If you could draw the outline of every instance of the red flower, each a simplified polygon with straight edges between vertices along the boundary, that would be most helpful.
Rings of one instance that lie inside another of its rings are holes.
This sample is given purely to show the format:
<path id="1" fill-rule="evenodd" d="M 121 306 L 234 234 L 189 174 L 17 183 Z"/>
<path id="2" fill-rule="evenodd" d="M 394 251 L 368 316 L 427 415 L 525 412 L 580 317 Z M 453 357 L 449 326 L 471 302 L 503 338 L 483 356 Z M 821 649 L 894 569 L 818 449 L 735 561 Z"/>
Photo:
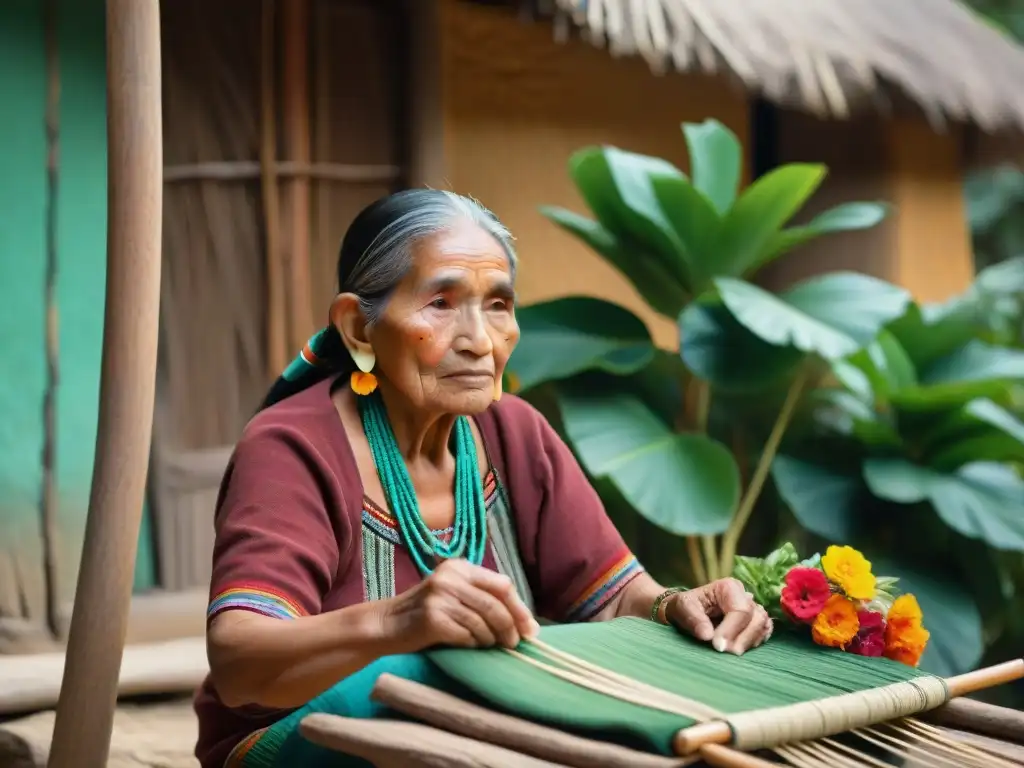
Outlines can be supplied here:
<path id="1" fill-rule="evenodd" d="M 816 618 L 831 595 L 830 587 L 824 573 L 819 569 L 808 567 L 794 567 L 787 572 L 781 595 L 781 608 L 792 620 L 803 623 L 810 623 Z"/>
<path id="2" fill-rule="evenodd" d="M 863 610 L 858 612 L 859 630 L 847 649 L 849 652 L 868 657 L 879 657 L 883 655 L 885 648 L 885 622 L 881 613 Z"/>

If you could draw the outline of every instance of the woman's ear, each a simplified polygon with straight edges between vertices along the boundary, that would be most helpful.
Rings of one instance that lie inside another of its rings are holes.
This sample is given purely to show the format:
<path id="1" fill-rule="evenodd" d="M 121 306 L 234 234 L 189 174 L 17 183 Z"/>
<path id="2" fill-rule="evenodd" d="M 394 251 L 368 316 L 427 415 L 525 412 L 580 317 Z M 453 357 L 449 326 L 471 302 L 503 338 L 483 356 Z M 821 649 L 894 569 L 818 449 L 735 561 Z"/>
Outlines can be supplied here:
<path id="1" fill-rule="evenodd" d="M 366 320 L 361 309 L 358 297 L 352 293 L 341 293 L 334 299 L 330 311 L 330 321 L 335 328 L 359 369 L 368 372 L 374 367 L 375 355 L 366 334 L 367 326 Z"/>

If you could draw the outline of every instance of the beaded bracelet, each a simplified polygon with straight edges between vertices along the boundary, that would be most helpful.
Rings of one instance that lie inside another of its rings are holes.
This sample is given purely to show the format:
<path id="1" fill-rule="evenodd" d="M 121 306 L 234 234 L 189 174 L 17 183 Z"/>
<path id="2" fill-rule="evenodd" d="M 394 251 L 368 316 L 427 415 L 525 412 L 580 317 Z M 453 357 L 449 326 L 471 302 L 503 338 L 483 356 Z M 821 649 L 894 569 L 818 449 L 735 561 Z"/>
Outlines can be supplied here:
<path id="1" fill-rule="evenodd" d="M 686 587 L 673 587 L 665 590 L 656 597 L 653 603 L 650 616 L 651 621 L 658 623 L 668 623 L 660 620 L 660 609 L 665 600 L 673 595 L 687 591 Z"/>

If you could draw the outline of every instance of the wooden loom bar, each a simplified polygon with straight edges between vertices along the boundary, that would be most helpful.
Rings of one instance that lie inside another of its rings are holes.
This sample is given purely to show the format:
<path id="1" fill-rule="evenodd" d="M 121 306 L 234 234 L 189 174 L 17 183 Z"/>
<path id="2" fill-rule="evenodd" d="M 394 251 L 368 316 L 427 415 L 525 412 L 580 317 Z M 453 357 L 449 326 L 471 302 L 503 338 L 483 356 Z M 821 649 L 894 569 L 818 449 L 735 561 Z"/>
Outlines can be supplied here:
<path id="1" fill-rule="evenodd" d="M 490 710 L 429 686 L 385 673 L 378 680 L 371 694 L 372 699 L 424 723 L 462 735 L 566 765 L 593 768 L 679 768 L 694 762 L 697 758 L 673 758 L 654 755 L 573 735 L 557 729 Z"/>
<path id="2" fill-rule="evenodd" d="M 1024 659 L 1018 659 L 945 679 L 950 698 L 955 698 L 1024 678 Z M 732 731 L 728 722 L 721 720 L 712 720 L 679 730 L 674 739 L 673 748 L 676 753 L 681 755 L 690 754 L 710 744 L 729 744 L 733 739 Z"/>
<path id="3" fill-rule="evenodd" d="M 286 158 L 301 165 L 310 165 L 311 158 L 309 44 L 310 28 L 310 0 L 290 0 L 282 5 L 282 79 L 283 134 Z M 290 180 L 286 189 L 289 243 L 286 249 L 286 275 L 288 283 L 289 344 L 293 351 L 301 349 L 313 331 L 310 267 L 310 185 L 308 177 L 296 176 Z"/>
<path id="4" fill-rule="evenodd" d="M 195 181 L 254 181 L 264 176 L 261 167 L 273 166 L 273 175 L 278 178 L 296 179 L 300 178 L 352 183 L 367 183 L 393 181 L 401 177 L 401 168 L 393 165 L 368 165 L 314 162 L 304 163 L 274 160 L 273 146 L 266 162 L 264 158 L 266 137 L 261 135 L 261 161 L 223 161 L 165 166 L 163 173 L 164 183 L 177 183 Z M 273 91 L 270 92 L 270 104 L 273 111 Z M 275 144 L 277 137 L 271 134 Z"/>
<path id="5" fill-rule="evenodd" d="M 275 50 L 274 38 L 276 11 L 276 0 L 263 0 L 261 12 L 260 141 L 260 160 L 255 170 L 260 179 L 264 221 L 267 300 L 267 377 L 271 382 L 285 367 L 288 361 L 287 326 L 285 285 L 280 246 L 280 206 L 278 184 L 279 167 L 276 161 L 277 147 L 275 98 L 274 54 Z M 238 163 L 226 164 L 222 170 L 238 170 Z M 169 180 L 171 168 L 164 168 L 164 182 Z M 196 171 L 200 166 L 177 169 Z"/>
<path id="6" fill-rule="evenodd" d="M 107 763 L 127 621 L 149 458 L 154 402 L 161 259 L 162 205 L 162 135 L 160 11 L 158 0 L 106 0 L 108 175 L 108 215 L 106 299 L 96 454 L 85 535 L 48 768 L 99 767 Z"/>

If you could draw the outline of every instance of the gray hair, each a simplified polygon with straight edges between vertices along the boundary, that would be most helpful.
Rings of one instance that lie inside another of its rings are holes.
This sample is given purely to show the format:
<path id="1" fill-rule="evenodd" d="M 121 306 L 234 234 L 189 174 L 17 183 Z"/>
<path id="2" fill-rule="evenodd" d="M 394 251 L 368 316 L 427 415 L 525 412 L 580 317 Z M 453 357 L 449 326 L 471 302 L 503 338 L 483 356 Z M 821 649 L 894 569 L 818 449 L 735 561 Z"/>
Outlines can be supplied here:
<path id="1" fill-rule="evenodd" d="M 502 248 L 507 256 L 513 281 L 516 273 L 517 258 L 511 233 L 494 214 L 474 199 L 443 190 L 413 189 L 394 194 L 370 206 L 354 220 L 342 245 L 338 266 L 339 290 L 356 294 L 368 323 L 373 324 L 381 315 L 392 292 L 411 268 L 414 244 L 432 235 L 449 230 L 458 220 L 470 221 L 491 235 Z"/>

